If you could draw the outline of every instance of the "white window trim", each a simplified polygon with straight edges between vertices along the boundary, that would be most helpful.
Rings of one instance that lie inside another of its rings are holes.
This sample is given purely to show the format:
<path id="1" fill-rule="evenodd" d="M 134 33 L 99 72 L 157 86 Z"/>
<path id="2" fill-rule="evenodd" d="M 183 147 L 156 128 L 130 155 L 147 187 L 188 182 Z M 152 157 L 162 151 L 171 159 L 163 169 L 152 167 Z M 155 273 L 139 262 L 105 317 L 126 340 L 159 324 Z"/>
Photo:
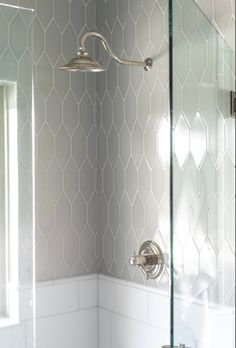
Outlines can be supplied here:
<path id="1" fill-rule="evenodd" d="M 8 82 L 0 82 L 0 86 L 2 86 L 3 96 L 3 111 L 4 133 L 4 169 L 5 203 L 5 275 L 6 284 L 5 297 L 5 316 L 0 317 L 0 327 L 3 327 L 15 325 L 19 323 L 19 284 L 18 233 L 19 229 L 18 216 L 18 194 L 19 190 L 18 181 L 18 133 L 17 110 L 17 88 L 16 83 Z"/>

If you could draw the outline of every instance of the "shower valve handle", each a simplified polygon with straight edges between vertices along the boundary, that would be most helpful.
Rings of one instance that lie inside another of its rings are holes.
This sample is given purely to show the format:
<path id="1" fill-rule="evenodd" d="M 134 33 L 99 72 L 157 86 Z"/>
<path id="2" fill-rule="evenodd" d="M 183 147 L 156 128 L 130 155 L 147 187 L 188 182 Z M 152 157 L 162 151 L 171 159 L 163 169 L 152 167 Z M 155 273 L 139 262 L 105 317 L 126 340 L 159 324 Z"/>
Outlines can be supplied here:
<path id="1" fill-rule="evenodd" d="M 144 264 L 146 264 L 146 257 L 142 255 L 135 255 L 135 252 L 134 252 L 132 257 L 129 260 L 129 264 L 132 266 L 139 266 L 141 270 L 144 274 L 147 279 L 149 279 L 149 276 L 145 269 Z"/>
<path id="2" fill-rule="evenodd" d="M 154 279 L 158 277 L 162 272 L 164 268 L 164 260 L 162 252 L 160 248 L 155 242 L 151 241 L 146 241 L 140 247 L 138 255 L 134 252 L 133 256 L 129 259 L 129 262 L 130 266 L 138 266 L 145 276 L 147 280 L 151 278 L 152 279 Z"/>

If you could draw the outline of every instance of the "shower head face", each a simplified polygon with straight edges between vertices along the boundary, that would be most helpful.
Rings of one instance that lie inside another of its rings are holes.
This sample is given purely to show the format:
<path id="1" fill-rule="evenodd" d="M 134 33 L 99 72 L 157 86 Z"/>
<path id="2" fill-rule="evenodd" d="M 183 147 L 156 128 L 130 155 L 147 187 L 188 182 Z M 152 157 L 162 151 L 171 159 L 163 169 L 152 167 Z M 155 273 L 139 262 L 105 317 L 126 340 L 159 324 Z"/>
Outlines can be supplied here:
<path id="1" fill-rule="evenodd" d="M 76 57 L 72 59 L 66 64 L 59 69 L 70 72 L 80 71 L 85 72 L 101 72 L 106 70 L 99 62 L 94 59 L 90 58 L 87 52 L 82 50 L 80 51 L 79 51 Z"/>

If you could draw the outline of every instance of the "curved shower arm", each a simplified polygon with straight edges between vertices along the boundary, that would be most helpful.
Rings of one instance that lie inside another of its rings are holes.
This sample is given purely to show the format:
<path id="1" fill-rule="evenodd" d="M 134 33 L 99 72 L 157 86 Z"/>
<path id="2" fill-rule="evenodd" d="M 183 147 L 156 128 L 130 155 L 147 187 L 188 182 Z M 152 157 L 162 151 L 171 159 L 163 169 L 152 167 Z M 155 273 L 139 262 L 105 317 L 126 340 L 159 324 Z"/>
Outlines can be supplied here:
<path id="1" fill-rule="evenodd" d="M 80 41 L 80 51 L 85 51 L 85 42 L 88 38 L 92 36 L 97 38 L 101 41 L 103 46 L 106 51 L 116 62 L 120 64 L 127 65 L 139 66 L 143 67 L 145 71 L 147 71 L 151 70 L 152 66 L 152 59 L 150 58 L 145 59 L 145 61 L 140 61 L 124 60 L 117 57 L 112 50 L 107 41 L 102 35 L 97 32 L 88 32 L 84 34 Z"/>

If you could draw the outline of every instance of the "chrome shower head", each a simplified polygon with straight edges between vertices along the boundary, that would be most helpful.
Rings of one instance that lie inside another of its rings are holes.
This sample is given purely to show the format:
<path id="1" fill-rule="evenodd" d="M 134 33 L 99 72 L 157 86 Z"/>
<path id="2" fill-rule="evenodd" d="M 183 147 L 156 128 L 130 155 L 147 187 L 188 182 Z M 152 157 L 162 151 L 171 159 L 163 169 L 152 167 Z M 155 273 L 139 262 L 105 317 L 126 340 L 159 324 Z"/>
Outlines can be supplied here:
<path id="1" fill-rule="evenodd" d="M 89 57 L 88 52 L 82 49 L 80 49 L 76 57 L 70 60 L 67 64 L 63 65 L 60 69 L 62 70 L 74 72 L 76 71 L 93 72 L 99 72 L 107 70 L 96 60 Z"/>
<path id="2" fill-rule="evenodd" d="M 124 60 L 117 57 L 113 52 L 106 39 L 100 34 L 96 32 L 88 32 L 83 35 L 80 41 L 80 48 L 78 53 L 76 57 L 72 59 L 66 64 L 59 69 L 66 71 L 72 71 L 98 72 L 106 70 L 98 61 L 89 57 L 88 53 L 85 49 L 85 41 L 90 37 L 95 37 L 100 40 L 104 48 L 107 52 L 117 63 L 125 65 L 130 65 L 144 68 L 145 71 L 150 71 L 152 68 L 153 62 L 151 58 L 147 58 L 143 61 Z"/>

